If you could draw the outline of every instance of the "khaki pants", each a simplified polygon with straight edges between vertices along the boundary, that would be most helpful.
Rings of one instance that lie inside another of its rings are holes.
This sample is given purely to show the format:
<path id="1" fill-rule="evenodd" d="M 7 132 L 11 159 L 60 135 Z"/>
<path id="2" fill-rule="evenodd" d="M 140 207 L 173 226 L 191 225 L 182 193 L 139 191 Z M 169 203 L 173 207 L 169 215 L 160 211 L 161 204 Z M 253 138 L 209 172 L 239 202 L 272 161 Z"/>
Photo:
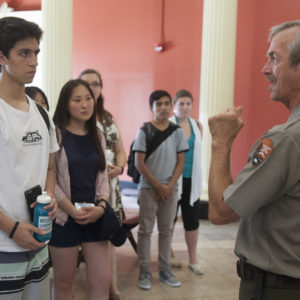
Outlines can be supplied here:
<path id="1" fill-rule="evenodd" d="M 151 188 L 141 188 L 139 192 L 139 197 L 138 197 L 140 208 L 139 219 L 138 242 L 138 258 L 141 270 L 151 272 L 151 257 L 150 253 L 151 243 L 151 234 L 152 234 L 155 221 L 155 217 L 157 217 L 157 223 L 159 234 L 158 248 L 159 250 L 159 271 L 168 270 L 170 269 L 170 253 L 171 243 L 174 225 L 174 220 L 177 207 L 177 188 L 173 193 L 172 197 L 163 203 L 158 203 L 154 200 L 157 198 L 157 194 L 155 190 Z"/>

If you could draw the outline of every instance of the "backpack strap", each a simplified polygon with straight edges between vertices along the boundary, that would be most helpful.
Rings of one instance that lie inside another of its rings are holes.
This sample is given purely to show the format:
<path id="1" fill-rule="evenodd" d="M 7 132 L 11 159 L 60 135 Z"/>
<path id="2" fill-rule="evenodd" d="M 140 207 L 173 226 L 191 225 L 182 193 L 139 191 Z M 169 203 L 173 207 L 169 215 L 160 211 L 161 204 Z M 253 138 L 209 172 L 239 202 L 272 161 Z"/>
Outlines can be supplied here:
<path id="1" fill-rule="evenodd" d="M 49 132 L 50 126 L 50 122 L 49 117 L 47 113 L 44 109 L 43 107 L 36 103 L 35 103 L 39 111 L 45 122 Z"/>
<path id="2" fill-rule="evenodd" d="M 169 126 L 166 130 L 162 131 L 158 130 L 153 133 L 152 125 L 151 122 L 146 122 L 141 129 L 145 132 L 146 138 L 146 151 L 145 162 L 147 159 L 160 145 L 165 140 L 177 129 L 179 128 L 179 126 L 171 122 L 170 121 Z"/>

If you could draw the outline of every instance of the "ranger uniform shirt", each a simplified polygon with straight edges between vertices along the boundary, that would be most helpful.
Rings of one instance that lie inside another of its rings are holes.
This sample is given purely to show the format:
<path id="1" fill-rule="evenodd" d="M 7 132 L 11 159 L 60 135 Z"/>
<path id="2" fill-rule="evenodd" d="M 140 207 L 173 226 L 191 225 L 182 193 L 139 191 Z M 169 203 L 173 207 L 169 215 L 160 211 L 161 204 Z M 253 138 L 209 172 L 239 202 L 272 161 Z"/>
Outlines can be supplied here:
<path id="1" fill-rule="evenodd" d="M 287 123 L 275 126 L 254 144 L 250 151 L 247 164 L 233 183 L 225 190 L 223 195 L 226 202 L 241 218 L 235 249 L 236 255 L 249 263 L 267 271 L 300 279 L 300 104 L 292 112 Z"/>

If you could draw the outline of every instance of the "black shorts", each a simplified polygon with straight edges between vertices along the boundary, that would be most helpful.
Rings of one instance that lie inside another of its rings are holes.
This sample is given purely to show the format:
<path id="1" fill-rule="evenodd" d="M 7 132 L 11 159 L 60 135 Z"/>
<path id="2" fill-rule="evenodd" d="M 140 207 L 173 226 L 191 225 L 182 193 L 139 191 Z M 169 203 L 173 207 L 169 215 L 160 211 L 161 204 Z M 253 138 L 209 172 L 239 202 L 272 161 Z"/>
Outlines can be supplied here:
<path id="1" fill-rule="evenodd" d="M 199 227 L 199 218 L 200 206 L 200 202 L 199 198 L 196 202 L 194 202 L 193 206 L 190 205 L 191 185 L 191 178 L 182 178 L 182 191 L 181 198 L 178 203 L 177 211 L 175 219 L 175 223 L 177 219 L 177 217 L 179 205 L 181 206 L 182 216 L 185 231 L 190 231 L 197 230 Z"/>
<path id="2" fill-rule="evenodd" d="M 64 226 L 59 225 L 54 220 L 52 230 L 52 236 L 49 245 L 56 247 L 72 247 L 80 245 L 86 242 L 94 242 L 101 241 L 96 237 L 97 229 L 96 223 L 92 223 L 84 225 L 77 224 L 74 219 L 69 216 L 67 221 Z"/>

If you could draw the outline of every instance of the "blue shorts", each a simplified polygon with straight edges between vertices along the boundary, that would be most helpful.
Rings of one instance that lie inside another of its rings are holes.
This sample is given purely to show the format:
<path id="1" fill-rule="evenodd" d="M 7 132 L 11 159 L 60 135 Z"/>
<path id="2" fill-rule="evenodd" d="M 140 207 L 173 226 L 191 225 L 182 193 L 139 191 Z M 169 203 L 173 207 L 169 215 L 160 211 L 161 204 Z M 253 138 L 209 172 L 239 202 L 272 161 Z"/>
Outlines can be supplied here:
<path id="1" fill-rule="evenodd" d="M 83 243 L 90 242 L 96 242 L 101 241 L 96 237 L 97 229 L 96 223 L 92 223 L 84 225 L 77 224 L 74 219 L 69 216 L 67 221 L 64 226 L 58 225 L 55 221 L 53 222 L 52 235 L 49 245 L 56 247 L 63 247 L 61 248 L 78 246 Z"/>

